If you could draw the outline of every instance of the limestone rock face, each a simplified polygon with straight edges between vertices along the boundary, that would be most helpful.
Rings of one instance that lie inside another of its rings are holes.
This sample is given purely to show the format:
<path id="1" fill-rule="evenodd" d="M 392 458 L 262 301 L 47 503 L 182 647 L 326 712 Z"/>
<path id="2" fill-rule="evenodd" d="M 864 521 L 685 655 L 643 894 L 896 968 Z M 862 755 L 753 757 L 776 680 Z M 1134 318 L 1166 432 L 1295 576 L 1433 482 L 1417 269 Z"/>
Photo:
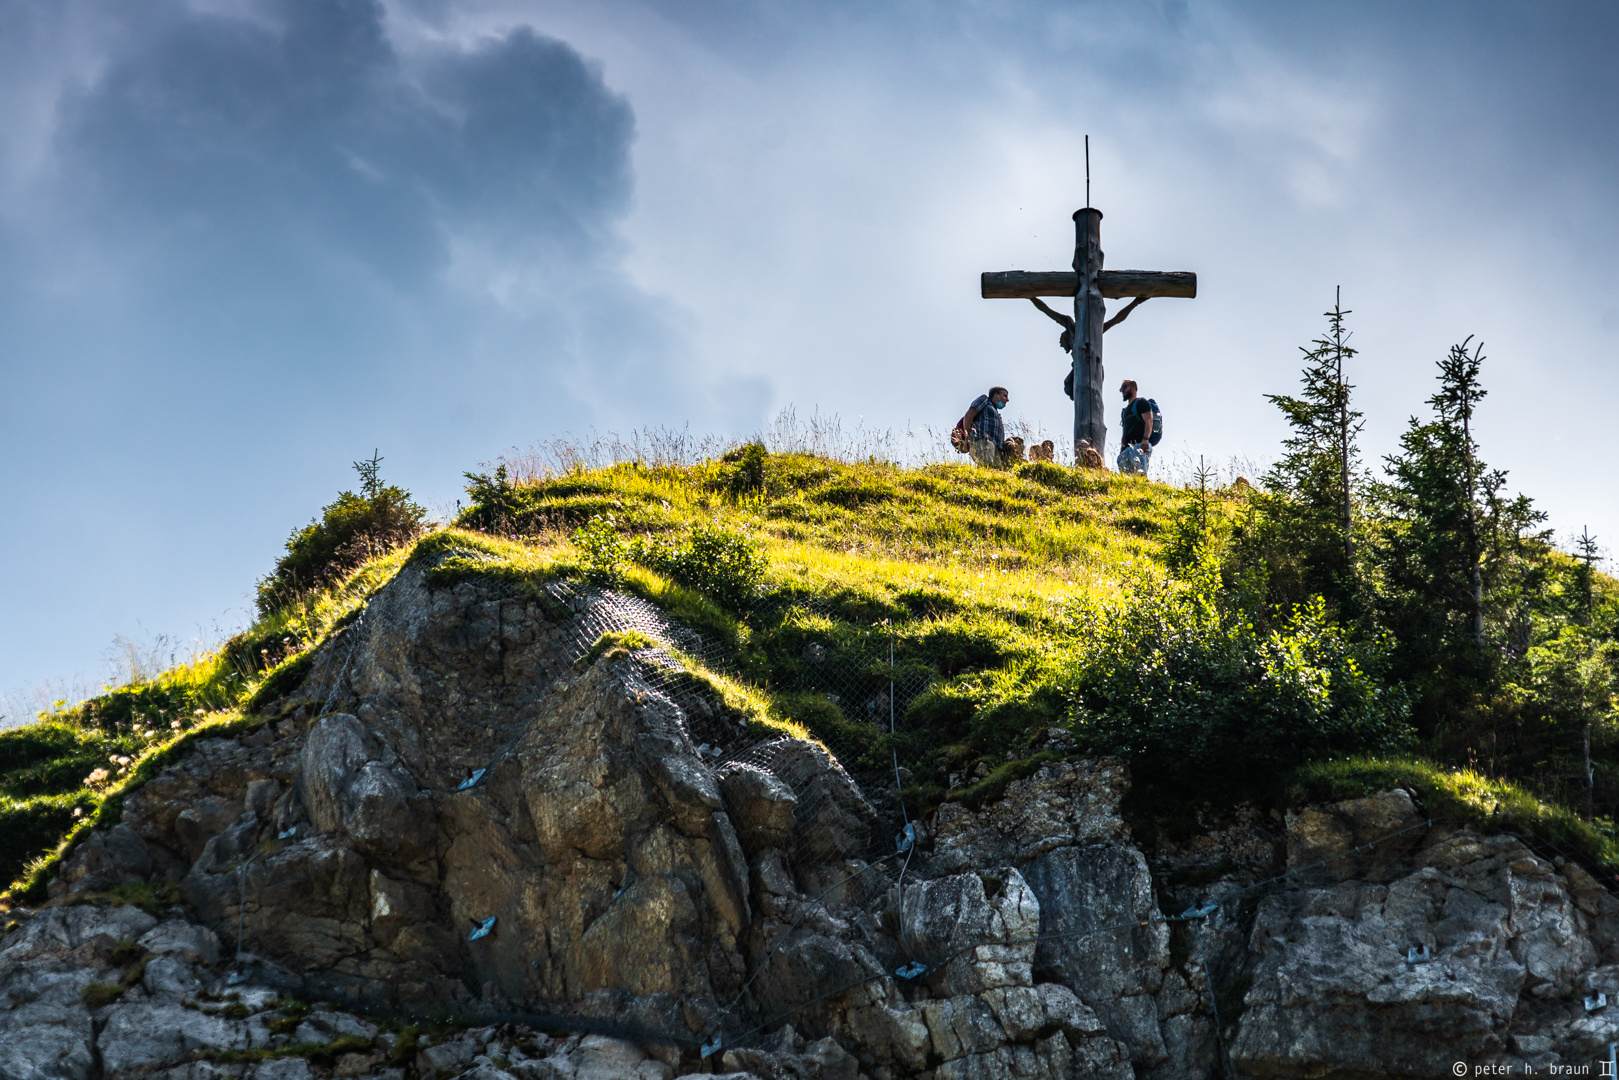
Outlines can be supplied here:
<path id="1" fill-rule="evenodd" d="M 938 971 L 941 984 L 952 994 L 970 994 L 1002 987 L 1030 987 L 1041 913 L 1035 894 L 1016 870 L 1008 867 L 977 873 L 967 873 L 921 882 L 903 893 L 901 912 L 902 940 Z"/>
<path id="2" fill-rule="evenodd" d="M 641 621 L 661 618 L 639 601 L 592 589 L 518 598 L 484 582 L 431 588 L 422 564 L 407 567 L 314 658 L 308 679 L 247 734 L 202 740 L 125 799 L 123 821 L 90 834 L 63 862 L 44 910 L 15 912 L 0 945 L 0 1080 L 657 1080 L 716 1074 L 740 1080 L 1188 1080 L 1216 1076 L 1349 1078 L 1449 1074 L 1453 1063 L 1584 1066 L 1619 1038 L 1619 903 L 1603 879 L 1513 838 L 1431 825 L 1408 791 L 1270 813 L 1244 807 L 1187 835 L 1134 837 L 1119 811 L 1129 776 L 1114 760 L 1050 761 L 980 808 L 949 802 L 915 824 L 902 851 L 856 779 L 819 743 L 756 733 L 702 690 L 677 689 L 658 650 L 617 651 L 580 663 L 596 635 L 629 605 Z M 405 1044 L 387 1018 L 420 1021 L 436 1014 L 475 1018 Z M 119 886 L 150 906 L 97 907 Z"/>
<path id="3" fill-rule="evenodd" d="M 1253 981 L 1232 1059 L 1254 1076 L 1432 1075 L 1456 1062 L 1519 1057 L 1528 1046 L 1541 1067 L 1585 1062 L 1602 1041 L 1589 1036 L 1606 1022 L 1592 1023 L 1578 1003 L 1590 987 L 1608 984 L 1594 918 L 1577 906 L 1574 889 L 1589 876 L 1575 866 L 1563 874 L 1512 836 L 1482 837 L 1464 829 L 1420 836 L 1407 872 L 1384 885 L 1358 877 L 1271 894 L 1259 904 L 1252 933 Z M 1289 855 L 1341 845 L 1342 821 L 1365 815 L 1384 825 L 1403 821 L 1409 797 L 1398 792 L 1296 816 L 1289 837 Z M 1398 872 L 1392 859 L 1359 863 L 1380 878 Z"/>
<path id="4" fill-rule="evenodd" d="M 1021 865 L 1053 850 L 1075 845 L 1125 838 L 1129 832 L 1119 814 L 1119 803 L 1129 787 L 1125 768 L 1114 760 L 1044 765 L 1031 776 L 1011 784 L 1003 798 L 975 813 L 958 804 L 948 803 L 939 809 L 933 824 L 934 846 L 929 867 L 938 874 L 1000 862 Z"/>

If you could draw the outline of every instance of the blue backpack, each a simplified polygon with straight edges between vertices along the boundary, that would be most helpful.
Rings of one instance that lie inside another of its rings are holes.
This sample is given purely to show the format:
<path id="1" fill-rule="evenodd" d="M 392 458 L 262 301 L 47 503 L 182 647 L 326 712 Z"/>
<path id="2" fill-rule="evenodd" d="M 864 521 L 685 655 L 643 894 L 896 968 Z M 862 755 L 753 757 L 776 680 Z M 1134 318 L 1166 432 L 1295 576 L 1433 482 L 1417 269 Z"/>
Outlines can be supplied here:
<path id="1" fill-rule="evenodd" d="M 1155 399 L 1144 399 L 1151 409 L 1153 417 L 1153 427 L 1149 439 L 1149 444 L 1153 446 L 1158 445 L 1162 437 L 1162 412 Z M 1144 400 L 1137 398 L 1125 406 L 1121 421 L 1127 428 L 1135 401 Z"/>

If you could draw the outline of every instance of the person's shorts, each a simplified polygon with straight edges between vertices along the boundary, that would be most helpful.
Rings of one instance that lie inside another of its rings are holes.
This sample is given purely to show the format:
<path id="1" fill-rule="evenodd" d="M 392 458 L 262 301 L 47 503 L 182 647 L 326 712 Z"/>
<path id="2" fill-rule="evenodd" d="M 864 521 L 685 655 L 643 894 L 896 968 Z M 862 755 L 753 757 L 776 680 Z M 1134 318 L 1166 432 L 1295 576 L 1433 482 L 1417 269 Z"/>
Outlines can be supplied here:
<path id="1" fill-rule="evenodd" d="M 1144 450 L 1137 444 L 1132 443 L 1122 446 L 1117 459 L 1117 467 L 1120 474 L 1146 476 L 1151 458 L 1151 448 Z"/>

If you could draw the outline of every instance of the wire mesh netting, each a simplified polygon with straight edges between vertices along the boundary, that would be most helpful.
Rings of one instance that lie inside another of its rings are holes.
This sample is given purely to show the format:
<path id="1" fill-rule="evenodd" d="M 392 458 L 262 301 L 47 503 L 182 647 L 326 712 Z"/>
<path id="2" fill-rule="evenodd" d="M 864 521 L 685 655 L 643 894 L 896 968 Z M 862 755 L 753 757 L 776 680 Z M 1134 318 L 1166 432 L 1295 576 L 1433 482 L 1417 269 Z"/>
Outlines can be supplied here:
<path id="1" fill-rule="evenodd" d="M 990 950 L 1063 948 L 1172 956 L 1190 997 L 1181 1014 L 1205 1033 L 1207 1074 L 1233 1078 L 1258 1067 L 1280 1076 L 1305 1065 L 1327 1074 L 1372 1062 L 1387 1075 L 1427 1075 L 1446 1052 L 1467 1065 L 1583 1066 L 1600 1076 L 1619 1035 L 1619 916 L 1614 880 L 1548 839 L 1437 826 L 1425 818 L 1350 839 L 1318 859 L 1289 848 L 1285 873 L 1262 875 L 1224 870 L 1200 884 L 1165 886 L 1120 918 L 1073 906 L 1043 906 L 1035 934 L 992 933 L 942 944 L 907 928 L 908 897 L 919 887 L 917 826 L 901 798 L 905 775 L 896 756 L 883 766 L 869 760 L 869 748 L 824 739 L 835 762 L 805 762 L 801 741 L 751 727 L 717 702 L 689 665 L 746 682 L 749 673 L 733 649 L 671 619 L 652 603 L 575 581 L 545 585 L 550 600 L 567 608 L 565 661 L 584 658 L 605 634 L 632 632 L 655 644 L 634 649 L 636 688 L 676 704 L 695 749 L 718 770 L 751 769 L 779 777 L 798 793 L 799 822 L 787 846 L 802 863 L 835 862 L 838 852 L 864 852 L 797 900 L 702 1032 L 610 1023 L 586 1017 L 484 1010 L 479 1020 L 611 1033 L 641 1041 L 700 1047 L 705 1057 L 752 1044 L 873 982 L 886 981 L 903 994 Z M 808 643 L 793 685 L 771 689 L 818 694 L 868 725 L 900 731 L 907 707 L 937 676 L 898 663 L 892 637 L 876 627 L 859 648 Z M 790 961 L 800 931 L 831 911 L 841 924 L 883 926 L 865 939 L 879 967 L 798 987 L 793 1000 L 776 1008 L 751 996 L 770 966 Z M 350 658 L 340 649 L 329 654 L 319 680 L 335 696 Z M 515 741 L 462 785 L 475 788 Z M 1278 1031 L 1291 1033 L 1291 1051 L 1264 1043 Z M 762 604 L 747 619 L 780 618 L 781 612 Z"/>

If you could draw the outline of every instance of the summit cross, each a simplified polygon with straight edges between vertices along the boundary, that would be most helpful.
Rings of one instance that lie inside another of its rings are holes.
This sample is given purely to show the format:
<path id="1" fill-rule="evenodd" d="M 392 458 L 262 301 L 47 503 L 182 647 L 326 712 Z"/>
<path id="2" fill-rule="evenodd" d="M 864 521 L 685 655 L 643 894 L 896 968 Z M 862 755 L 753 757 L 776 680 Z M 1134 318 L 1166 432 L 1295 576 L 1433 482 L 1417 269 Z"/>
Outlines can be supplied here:
<path id="1" fill-rule="evenodd" d="M 1087 446 L 1102 454 L 1106 437 L 1103 389 L 1102 341 L 1105 330 L 1123 320 L 1133 308 L 1151 297 L 1196 298 L 1196 273 L 1126 270 L 1104 271 L 1099 231 L 1102 212 L 1089 206 L 1074 213 L 1076 244 L 1072 272 L 1034 272 L 1016 271 L 984 272 L 981 277 L 981 293 L 984 298 L 1074 297 L 1074 321 L 1072 344 L 1075 459 L 1079 463 Z M 1105 320 L 1104 298 L 1134 298 L 1113 320 Z"/>

